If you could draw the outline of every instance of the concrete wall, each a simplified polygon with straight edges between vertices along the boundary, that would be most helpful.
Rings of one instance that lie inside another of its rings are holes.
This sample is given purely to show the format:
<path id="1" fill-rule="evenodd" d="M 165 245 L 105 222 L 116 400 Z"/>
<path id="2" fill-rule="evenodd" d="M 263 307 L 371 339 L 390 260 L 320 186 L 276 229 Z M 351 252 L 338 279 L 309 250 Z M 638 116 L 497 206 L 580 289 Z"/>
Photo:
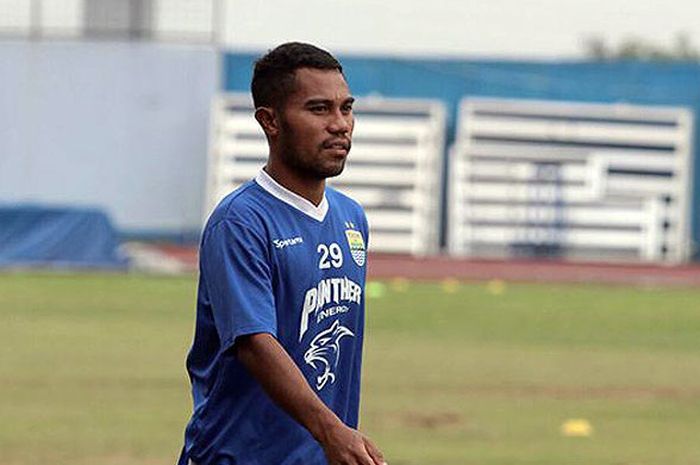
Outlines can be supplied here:
<path id="1" fill-rule="evenodd" d="M 187 234 L 199 229 L 202 219 L 210 101 L 217 89 L 217 54 L 212 48 L 148 43 L 40 42 L 0 42 L 0 203 L 31 203 L 83 205 L 104 208 L 121 231 L 177 234 Z"/>

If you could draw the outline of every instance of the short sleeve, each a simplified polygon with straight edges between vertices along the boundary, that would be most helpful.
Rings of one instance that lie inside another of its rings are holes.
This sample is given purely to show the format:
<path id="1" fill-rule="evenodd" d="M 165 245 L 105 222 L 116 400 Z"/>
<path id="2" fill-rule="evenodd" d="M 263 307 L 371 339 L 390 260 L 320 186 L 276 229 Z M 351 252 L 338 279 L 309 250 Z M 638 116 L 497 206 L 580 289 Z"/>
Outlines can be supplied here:
<path id="1" fill-rule="evenodd" d="M 237 337 L 247 334 L 266 332 L 276 336 L 277 330 L 275 306 L 271 283 L 271 269 L 268 257 L 268 251 L 265 241 L 249 227 L 233 221 L 224 220 L 212 226 L 204 238 L 200 252 L 200 264 L 222 349 L 227 349 L 233 345 Z"/>
<path id="2" fill-rule="evenodd" d="M 361 217 L 362 215 L 362 222 L 364 230 L 365 236 L 366 245 L 365 246 L 367 251 L 369 251 L 370 243 L 370 232 L 368 222 L 365 214 L 363 210 Z"/>

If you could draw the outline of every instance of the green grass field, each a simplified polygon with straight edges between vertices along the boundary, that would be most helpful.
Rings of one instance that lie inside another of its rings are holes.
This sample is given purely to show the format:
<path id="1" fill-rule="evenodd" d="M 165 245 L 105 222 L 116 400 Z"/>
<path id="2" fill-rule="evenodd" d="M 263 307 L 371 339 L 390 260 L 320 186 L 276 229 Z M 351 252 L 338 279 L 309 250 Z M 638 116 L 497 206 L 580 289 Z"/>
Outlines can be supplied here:
<path id="1" fill-rule="evenodd" d="M 621 287 L 545 285 L 507 285 L 503 294 L 491 293 L 485 283 L 464 284 L 448 293 L 438 284 L 386 285 L 384 295 L 369 299 L 361 427 L 381 446 L 391 465 L 651 465 L 700 465 L 700 290 L 640 289 Z M 191 404 L 183 362 L 192 335 L 195 280 L 192 276 L 175 278 L 121 275 L 0 274 L 0 463 L 4 465 L 35 464 L 116 465 L 174 464 Z M 585 418 L 594 426 L 591 437 L 564 437 L 559 430 L 563 422 L 573 418 Z"/>

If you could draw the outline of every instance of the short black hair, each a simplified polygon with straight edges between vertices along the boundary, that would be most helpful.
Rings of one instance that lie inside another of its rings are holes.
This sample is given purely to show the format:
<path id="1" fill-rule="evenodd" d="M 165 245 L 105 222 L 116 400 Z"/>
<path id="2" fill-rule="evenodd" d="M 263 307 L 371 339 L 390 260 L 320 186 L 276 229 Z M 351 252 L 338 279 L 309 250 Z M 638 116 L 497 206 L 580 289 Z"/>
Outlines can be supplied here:
<path id="1" fill-rule="evenodd" d="M 311 44 L 296 42 L 290 42 L 278 46 L 270 51 L 255 62 L 251 87 L 254 104 L 256 108 L 263 106 L 278 107 L 284 103 L 287 96 L 294 91 L 295 70 L 302 68 L 307 68 L 343 71 L 341 64 L 330 53 Z"/>

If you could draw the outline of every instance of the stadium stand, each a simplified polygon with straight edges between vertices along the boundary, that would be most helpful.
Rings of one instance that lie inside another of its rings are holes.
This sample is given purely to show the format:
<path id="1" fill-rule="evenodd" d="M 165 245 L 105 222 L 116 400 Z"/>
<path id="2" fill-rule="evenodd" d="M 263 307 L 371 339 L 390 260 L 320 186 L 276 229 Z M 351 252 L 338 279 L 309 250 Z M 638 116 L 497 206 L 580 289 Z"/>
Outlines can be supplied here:
<path id="1" fill-rule="evenodd" d="M 556 256 L 580 259 L 628 260 L 677 263 L 688 261 L 690 253 L 690 203 L 692 113 L 681 108 L 495 99 L 464 99 L 461 105 L 456 140 L 451 152 L 449 223 L 449 249 L 452 254 L 484 257 L 533 256 Z"/>
<path id="2" fill-rule="evenodd" d="M 345 170 L 341 176 L 330 181 L 331 185 L 361 202 L 366 210 L 371 232 L 371 243 L 373 251 L 408 253 L 419 255 L 437 253 L 439 245 L 439 215 L 445 128 L 445 109 L 441 103 L 427 100 L 417 101 L 394 99 L 364 98 L 358 100 L 354 107 L 356 122 L 352 150 Z M 213 105 L 207 199 L 208 211 L 227 193 L 254 176 L 263 165 L 267 156 L 267 147 L 264 134 L 253 117 L 253 107 L 249 94 L 225 94 L 216 100 Z"/>

